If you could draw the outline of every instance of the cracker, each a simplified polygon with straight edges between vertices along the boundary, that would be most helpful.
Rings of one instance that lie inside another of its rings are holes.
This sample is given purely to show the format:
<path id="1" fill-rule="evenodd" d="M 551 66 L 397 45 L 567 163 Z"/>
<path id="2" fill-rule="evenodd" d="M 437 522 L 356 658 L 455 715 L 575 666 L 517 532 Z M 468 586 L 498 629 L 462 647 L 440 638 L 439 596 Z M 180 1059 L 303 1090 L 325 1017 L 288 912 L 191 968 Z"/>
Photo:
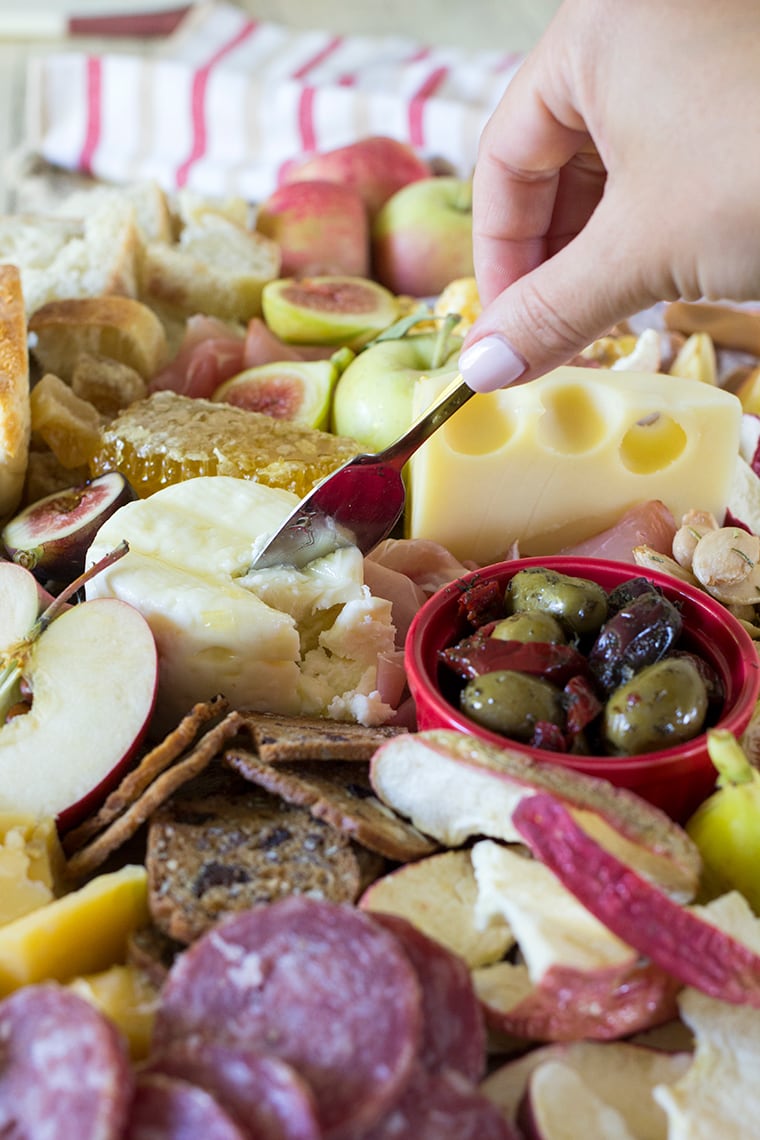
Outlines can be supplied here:
<path id="1" fill-rule="evenodd" d="M 438 845 L 396 814 L 376 797 L 370 784 L 368 764 L 350 760 L 326 760 L 271 764 L 242 747 L 231 747 L 224 752 L 224 761 L 246 779 L 281 797 L 289 803 L 306 807 L 315 818 L 321 819 L 367 848 L 391 860 L 399 862 L 413 861 L 437 851 Z"/>
<path id="2" fill-rule="evenodd" d="M 65 835 L 62 841 L 65 853 L 70 856 L 121 815 L 123 811 L 141 795 L 155 778 L 184 753 L 193 743 L 204 726 L 227 711 L 230 704 L 224 697 L 218 696 L 209 701 L 196 704 L 173 731 L 168 734 L 160 743 L 143 756 L 138 765 L 128 773 L 95 813 Z"/>
<path id="3" fill-rule="evenodd" d="M 84 878 L 98 869 L 111 853 L 128 841 L 151 816 L 158 807 L 186 782 L 199 774 L 217 755 L 222 747 L 240 731 L 241 723 L 239 715 L 233 710 L 223 720 L 206 732 L 188 755 L 175 762 L 153 780 L 134 801 L 103 830 L 68 859 L 66 867 L 67 874 L 74 880 Z"/>
<path id="4" fill-rule="evenodd" d="M 218 795 L 189 796 L 184 787 L 154 814 L 149 824 L 147 850 L 149 908 L 153 922 L 170 939 L 188 945 L 230 914 L 295 894 L 307 894 L 340 903 L 354 903 L 365 887 L 387 868 L 384 860 L 360 847 L 302 807 L 290 804 L 226 770 L 235 784 Z"/>
<path id="5" fill-rule="evenodd" d="M 273 763 L 303 760 L 369 760 L 380 745 L 389 738 L 407 730 L 403 727 L 386 725 L 370 727 L 354 723 L 345 723 L 319 717 L 297 717 L 242 709 L 246 726 L 251 735 L 257 753 L 262 760 Z"/>

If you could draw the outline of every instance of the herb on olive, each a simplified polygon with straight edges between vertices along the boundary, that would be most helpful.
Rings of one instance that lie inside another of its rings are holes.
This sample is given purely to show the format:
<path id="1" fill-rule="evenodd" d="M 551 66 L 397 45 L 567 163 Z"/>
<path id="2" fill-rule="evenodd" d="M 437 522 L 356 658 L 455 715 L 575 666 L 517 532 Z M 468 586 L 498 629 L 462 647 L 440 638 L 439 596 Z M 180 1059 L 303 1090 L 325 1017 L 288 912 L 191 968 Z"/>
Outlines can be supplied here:
<path id="1" fill-rule="evenodd" d="M 617 755 L 634 755 L 670 747 L 691 739 L 699 733 L 704 726 L 708 707 L 707 690 L 700 673 L 687 656 L 664 659 L 646 667 L 614 692 L 605 706 L 603 717 L 603 732 L 609 751 Z"/>
<path id="2" fill-rule="evenodd" d="M 531 741 L 536 722 L 547 722 L 562 726 L 565 718 L 561 694 L 557 688 L 542 678 L 510 670 L 501 670 L 484 674 L 469 681 L 462 691 L 460 701 L 462 710 L 475 721 L 484 727 L 521 741 Z"/>
<path id="3" fill-rule="evenodd" d="M 513 612 L 540 610 L 550 613 L 575 635 L 585 635 L 597 632 L 607 616 L 607 596 L 605 590 L 595 582 L 563 574 L 550 569 L 535 567 L 518 571 L 509 582 L 506 592 L 507 607 Z"/>
<path id="4" fill-rule="evenodd" d="M 659 660 L 674 647 L 682 631 L 682 618 L 679 610 L 661 592 L 652 589 L 635 597 L 610 617 L 600 631 L 588 655 L 589 666 L 604 690 L 610 692 L 643 668 Z"/>

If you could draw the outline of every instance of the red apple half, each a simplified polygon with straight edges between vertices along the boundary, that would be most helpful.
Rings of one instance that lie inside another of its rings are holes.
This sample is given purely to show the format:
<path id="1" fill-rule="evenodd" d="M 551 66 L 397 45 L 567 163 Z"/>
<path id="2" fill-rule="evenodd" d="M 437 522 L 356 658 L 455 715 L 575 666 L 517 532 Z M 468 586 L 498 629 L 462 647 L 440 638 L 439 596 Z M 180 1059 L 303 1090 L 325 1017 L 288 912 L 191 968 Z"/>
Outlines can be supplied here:
<path id="1" fill-rule="evenodd" d="M 26 713 L 0 722 L 0 810 L 57 818 L 62 830 L 75 823 L 102 798 L 133 757 L 147 729 L 156 696 L 158 669 L 155 641 L 146 620 L 131 606 L 115 599 L 98 599 L 71 606 L 56 618 L 20 652 L 7 653 L 12 646 L 30 634 L 39 610 L 37 585 L 31 572 L 10 563 L 0 563 L 0 668 L 6 668 L 18 658 L 25 683 L 31 691 L 31 709 Z M 6 607 L 10 587 L 15 600 L 12 607 Z"/>

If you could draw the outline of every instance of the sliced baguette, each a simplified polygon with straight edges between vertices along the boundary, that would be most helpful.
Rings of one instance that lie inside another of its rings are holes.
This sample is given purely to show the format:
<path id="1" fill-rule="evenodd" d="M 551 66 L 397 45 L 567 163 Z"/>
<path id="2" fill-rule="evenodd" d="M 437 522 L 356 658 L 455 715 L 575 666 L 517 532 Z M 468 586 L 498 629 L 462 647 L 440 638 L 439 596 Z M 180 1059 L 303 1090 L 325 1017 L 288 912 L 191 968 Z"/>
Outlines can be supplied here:
<path id="1" fill-rule="evenodd" d="M 185 226 L 176 244 L 152 242 L 147 245 L 142 263 L 141 296 L 148 303 L 187 317 L 199 313 L 244 323 L 261 312 L 261 293 L 266 282 L 277 277 L 281 262 L 279 245 L 264 236 L 246 229 L 220 214 L 205 213 L 199 223 Z"/>
<path id="2" fill-rule="evenodd" d="M 36 363 L 45 372 L 52 372 L 69 384 L 82 354 L 105 356 L 133 368 L 144 380 L 148 380 L 167 359 L 167 346 L 164 325 L 148 306 L 133 298 L 121 296 L 100 296 L 50 301 L 34 313 L 29 322 L 29 330 L 32 335 L 31 350 Z"/>
<path id="3" fill-rule="evenodd" d="M 29 374 L 25 312 L 19 272 L 14 266 L 0 265 L 0 520 L 15 510 L 21 499 L 28 460 L 30 432 Z"/>

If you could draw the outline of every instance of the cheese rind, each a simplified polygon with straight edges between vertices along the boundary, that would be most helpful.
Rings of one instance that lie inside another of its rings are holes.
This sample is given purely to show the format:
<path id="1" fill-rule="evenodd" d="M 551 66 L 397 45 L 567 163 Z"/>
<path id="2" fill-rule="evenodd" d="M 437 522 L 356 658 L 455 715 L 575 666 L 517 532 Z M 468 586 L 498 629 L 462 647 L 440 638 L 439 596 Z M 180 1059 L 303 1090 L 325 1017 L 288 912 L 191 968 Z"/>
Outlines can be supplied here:
<path id="1" fill-rule="evenodd" d="M 710 511 L 721 521 L 726 511 L 738 451 L 742 409 L 738 398 L 729 392 L 679 377 L 566 366 L 527 384 L 474 397 L 416 453 L 410 463 L 410 502 L 407 514 L 407 535 L 441 542 L 457 557 L 485 564 L 501 560 L 516 541 L 524 556 L 555 553 L 606 529 L 634 504 L 661 499 L 678 519 L 692 507 Z M 445 382 L 423 376 L 415 387 L 414 412 L 418 415 L 436 398 Z"/>

